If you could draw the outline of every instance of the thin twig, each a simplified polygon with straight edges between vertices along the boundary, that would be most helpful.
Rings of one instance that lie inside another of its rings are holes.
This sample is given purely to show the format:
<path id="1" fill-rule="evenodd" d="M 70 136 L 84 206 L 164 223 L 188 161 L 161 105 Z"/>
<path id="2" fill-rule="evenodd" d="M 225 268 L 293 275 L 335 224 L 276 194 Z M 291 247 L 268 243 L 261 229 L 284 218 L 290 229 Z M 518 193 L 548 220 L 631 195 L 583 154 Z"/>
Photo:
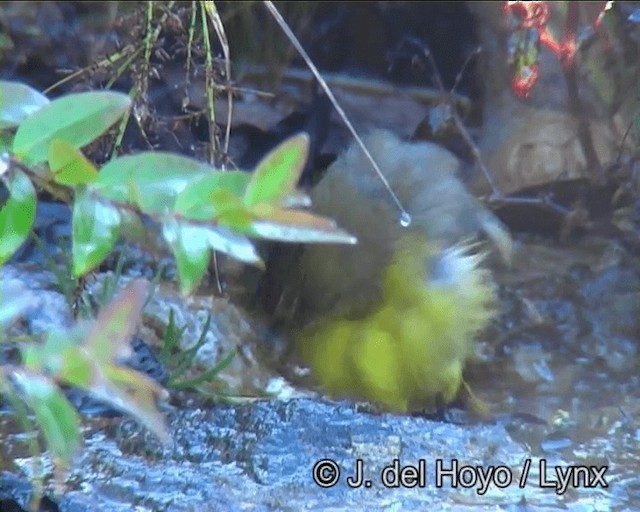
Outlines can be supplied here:
<path id="1" fill-rule="evenodd" d="M 68 82 L 80 77 L 84 74 L 91 73 L 99 69 L 106 68 L 113 65 L 120 60 L 131 55 L 137 55 L 138 50 L 135 49 L 133 45 L 127 45 L 116 53 L 107 56 L 99 62 L 80 69 L 68 75 L 50 86 L 43 91 L 43 94 L 47 95 L 52 91 Z"/>
<path id="2" fill-rule="evenodd" d="M 285 34 L 291 43 L 296 49 L 307 65 L 315 77 L 348 129 L 375 170 L 384 186 L 388 191 L 400 211 L 401 215 L 400 221 L 404 226 L 408 226 L 411 221 L 411 215 L 407 212 L 378 165 L 351 123 L 326 82 L 309 56 L 278 10 L 270 0 L 264 0 L 264 4 Z"/>
<path id="3" fill-rule="evenodd" d="M 197 21 L 197 11 L 196 1 L 192 0 L 191 5 L 191 17 L 188 30 L 188 35 L 187 50 L 185 70 L 185 83 L 184 87 L 186 102 L 183 101 L 183 109 L 187 106 L 189 99 L 189 92 L 191 81 L 190 77 L 191 73 L 193 43 L 195 35 L 195 28 Z"/>
<path id="4" fill-rule="evenodd" d="M 483 162 L 480 151 L 465 126 L 454 105 L 454 91 L 460 80 L 462 71 L 458 74 L 452 91 L 446 90 L 433 56 L 427 47 L 421 42 L 414 39 L 406 39 L 406 41 L 420 48 L 432 68 L 433 76 L 437 87 L 441 93 L 442 99 L 450 108 L 451 115 L 457 129 L 472 153 L 474 159 L 482 171 L 491 190 L 490 196 L 486 199 L 489 203 L 498 204 L 539 205 L 550 209 L 562 215 L 568 215 L 570 210 L 555 202 L 549 194 L 537 197 L 507 197 L 502 193 L 494 179 L 492 174 Z M 481 48 L 478 48 L 472 52 L 463 65 L 463 70 L 475 55 L 480 54 Z"/>
<path id="5" fill-rule="evenodd" d="M 230 83 L 231 77 L 231 62 L 230 51 L 226 33 L 219 14 L 215 4 L 212 0 L 208 0 L 204 2 L 205 9 L 212 23 L 217 36 L 221 44 L 224 57 L 224 70 L 226 83 Z M 223 147 L 223 153 L 227 155 L 229 146 L 231 125 L 233 108 L 233 97 L 231 89 L 227 90 L 227 119 L 225 131 L 225 137 Z"/>
<path id="6" fill-rule="evenodd" d="M 216 134 L 215 97 L 213 85 L 215 82 L 214 75 L 212 50 L 206 12 L 206 2 L 199 2 L 201 13 L 201 21 L 203 37 L 205 49 L 205 91 L 207 115 L 209 134 L 209 163 L 214 166 L 217 147 Z"/>
<path id="7" fill-rule="evenodd" d="M 208 0 L 200 3 L 201 7 L 202 26 L 206 52 L 206 90 L 209 127 L 210 151 L 210 164 L 214 166 L 216 147 L 216 124 L 214 103 L 215 99 L 215 86 L 212 50 L 207 22 L 207 16 L 211 20 L 219 41 L 222 46 L 225 59 L 226 80 L 230 81 L 230 54 L 227 39 L 216 8 L 214 2 Z M 228 90 L 228 109 L 223 154 L 227 154 L 230 132 L 232 109 L 231 92 Z M 223 290 L 216 252 L 214 249 L 212 256 L 214 275 L 217 291 L 221 295 Z"/>
<path id="8" fill-rule="evenodd" d="M 503 195 L 494 179 L 492 174 L 483 162 L 480 151 L 466 128 L 454 105 L 450 108 L 451 116 L 458 131 L 471 151 L 475 160 L 483 173 L 487 182 L 491 189 L 491 196 L 487 199 L 491 202 L 503 199 Z M 431 64 L 434 79 L 437 87 L 441 92 L 443 101 L 448 105 L 452 105 L 451 96 L 454 91 L 447 91 L 445 88 L 433 56 L 428 48 L 423 44 L 414 40 L 409 41 L 422 49 L 425 59 Z M 454 87 L 457 86 L 459 80 L 457 78 Z M 477 48 L 472 55 L 479 53 Z"/>
<path id="9" fill-rule="evenodd" d="M 635 124 L 633 118 L 629 123 L 621 141 L 615 161 L 616 164 L 621 162 L 622 157 L 623 153 L 626 142 Z"/>
<path id="10" fill-rule="evenodd" d="M 465 72 L 473 59 L 480 55 L 482 51 L 482 47 L 478 46 L 471 52 L 469 54 L 466 58 L 460 70 L 457 75 L 453 86 L 449 94 L 454 95 L 457 88 Z"/>

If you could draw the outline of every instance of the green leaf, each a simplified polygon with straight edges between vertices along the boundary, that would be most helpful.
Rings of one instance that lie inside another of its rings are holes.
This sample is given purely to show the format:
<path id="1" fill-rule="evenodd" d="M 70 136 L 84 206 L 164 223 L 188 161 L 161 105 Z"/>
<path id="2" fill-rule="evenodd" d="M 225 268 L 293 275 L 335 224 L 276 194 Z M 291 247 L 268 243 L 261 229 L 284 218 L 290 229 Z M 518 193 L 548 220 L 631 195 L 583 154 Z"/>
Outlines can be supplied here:
<path id="1" fill-rule="evenodd" d="M 53 174 L 54 181 L 60 184 L 73 187 L 94 182 L 98 176 L 98 169 L 83 155 L 81 151 L 65 141 L 58 139 L 53 139 L 49 146 L 48 160 L 50 169 Z"/>
<path id="2" fill-rule="evenodd" d="M 288 139 L 275 148 L 260 161 L 253 174 L 244 196 L 244 204 L 249 207 L 261 203 L 279 204 L 285 197 L 294 192 L 301 173 L 308 158 L 309 138 L 307 134 L 301 133 Z"/>
<path id="3" fill-rule="evenodd" d="M 165 152 L 145 152 L 134 155 L 121 157 L 113 159 L 101 169 L 97 180 L 91 187 L 101 195 L 113 201 L 132 204 L 137 206 L 146 213 L 166 213 L 172 211 L 177 197 L 190 183 L 216 172 L 214 168 L 200 161 L 171 153 Z"/>
<path id="4" fill-rule="evenodd" d="M 142 280 L 135 280 L 111 302 L 101 310 L 86 338 L 85 343 L 92 356 L 93 360 L 99 364 L 127 358 L 131 356 L 130 340 L 135 333 L 147 295 L 148 287 L 146 282 Z"/>
<path id="5" fill-rule="evenodd" d="M 0 80 L 0 129 L 10 128 L 18 125 L 36 111 L 45 105 L 49 103 L 49 99 L 39 92 L 23 83 L 17 82 Z"/>
<path id="6" fill-rule="evenodd" d="M 72 241 L 73 271 L 75 276 L 82 275 L 101 263 L 111 250 L 119 236 L 120 215 L 117 209 L 111 205 L 96 199 L 84 191 L 77 191 L 73 208 L 72 219 Z"/>
<path id="7" fill-rule="evenodd" d="M 356 237 L 339 228 L 333 220 L 306 212 L 297 210 L 287 210 L 264 204 L 253 208 L 257 218 L 251 224 L 252 235 L 271 240 L 304 243 L 336 243 L 353 244 L 357 243 Z"/>
<path id="8" fill-rule="evenodd" d="M 13 170 L 2 176 L 2 180 L 8 189 L 10 196 L 0 210 L 0 264 L 6 262 L 22 244 L 26 239 L 34 222 L 36 209 L 36 193 L 28 177 L 22 172 L 18 170 Z"/>
<path id="9" fill-rule="evenodd" d="M 53 381 L 40 376 L 47 373 L 58 383 L 72 384 L 88 391 L 98 398 L 135 417 L 166 443 L 169 439 L 162 415 L 156 410 L 155 396 L 167 397 L 167 393 L 156 383 L 145 375 L 130 369 L 118 366 L 121 359 L 131 356 L 130 340 L 134 333 L 147 295 L 147 283 L 141 279 L 131 282 L 121 294 L 99 313 L 98 318 L 87 330 L 85 325 L 78 325 L 69 330 L 51 332 L 44 344 L 30 344 L 21 348 L 24 366 L 39 380 L 28 380 L 29 385 L 43 381 L 54 387 Z M 32 391 L 31 395 L 36 397 L 40 402 L 32 400 L 27 403 L 41 409 L 42 423 L 47 424 L 47 410 L 42 407 L 38 394 Z M 60 444 L 60 437 L 51 426 L 53 442 Z M 21 388 L 27 387 L 21 383 Z"/>
<path id="10" fill-rule="evenodd" d="M 229 210 L 221 214 L 218 220 L 218 224 L 221 226 L 225 226 L 236 232 L 252 235 L 253 233 L 251 227 L 253 216 L 250 211 L 243 209 L 229 209 Z"/>
<path id="11" fill-rule="evenodd" d="M 87 352 L 82 345 L 75 345 L 67 348 L 60 356 L 60 366 L 54 376 L 58 382 L 62 382 L 86 389 L 90 389 L 91 385 L 95 378 L 96 372 L 95 365 L 100 364 L 86 354 Z"/>
<path id="12" fill-rule="evenodd" d="M 240 171 L 231 171 L 229 172 L 218 172 L 189 185 L 178 197 L 176 201 L 176 213 L 187 219 L 215 224 L 228 227 L 238 232 L 249 233 L 251 224 L 252 215 L 249 209 L 245 206 L 241 197 L 250 177 L 247 173 Z"/>
<path id="13" fill-rule="evenodd" d="M 51 102 L 37 110 L 20 124 L 13 142 L 13 152 L 26 163 L 32 165 L 45 161 L 48 155 L 49 145 L 53 139 L 63 139 L 76 148 L 80 148 L 93 141 L 118 120 L 130 106 L 131 101 L 128 95 L 110 91 L 95 91 L 67 95 Z"/>
<path id="14" fill-rule="evenodd" d="M 76 412 L 57 386 L 50 378 L 40 375 L 19 370 L 12 372 L 12 379 L 19 389 L 22 396 L 27 404 L 34 412 L 38 423 L 45 437 L 47 446 L 57 460 L 65 465 L 69 464 L 74 453 L 80 445 L 81 439 L 79 418 Z"/>
<path id="15" fill-rule="evenodd" d="M 171 443 L 171 438 L 166 429 L 163 415 L 158 410 L 155 403 L 156 396 L 168 397 L 168 393 L 153 380 L 142 373 L 127 368 L 111 365 L 104 369 L 105 379 L 101 382 L 97 382 L 92 391 L 97 397 L 115 406 L 137 419 L 148 429 L 152 432 L 164 443 Z"/>
<path id="16" fill-rule="evenodd" d="M 195 290 L 202 279 L 207 269 L 210 258 L 210 254 L 211 248 L 202 228 L 195 228 L 181 224 L 177 224 L 175 228 L 175 234 L 171 234 L 171 230 L 164 229 L 164 233 L 172 249 L 176 262 L 180 283 L 181 290 L 183 294 L 188 294 Z"/>
<path id="17" fill-rule="evenodd" d="M 170 219 L 163 224 L 163 235 L 172 249 L 177 263 L 182 290 L 187 293 L 191 292 L 202 279 L 208 263 L 210 249 L 214 249 L 229 255 L 243 262 L 261 266 L 262 261 L 251 241 L 245 237 L 234 233 L 225 228 L 193 224 L 187 221 L 177 221 Z"/>
<path id="18" fill-rule="evenodd" d="M 59 372 L 63 365 L 63 354 L 69 347 L 73 347 L 79 340 L 71 330 L 68 332 L 61 330 L 55 329 L 48 332 L 44 343 L 25 343 L 20 346 L 22 361 L 25 367 L 32 371 L 40 373 L 46 372 L 53 375 Z"/>
<path id="19" fill-rule="evenodd" d="M 245 209 L 241 198 L 250 179 L 250 175 L 242 171 L 217 171 L 192 182 L 180 193 L 175 202 L 175 211 L 186 218 L 202 221 L 212 221 L 224 213 L 232 210 Z"/>
<path id="20" fill-rule="evenodd" d="M 235 349 L 233 349 L 221 360 L 212 367 L 192 378 L 184 378 L 185 371 L 181 373 L 173 371 L 167 386 L 173 389 L 198 389 L 198 386 L 204 383 L 213 381 L 218 378 L 220 373 L 226 369 L 230 365 L 237 353 Z"/>

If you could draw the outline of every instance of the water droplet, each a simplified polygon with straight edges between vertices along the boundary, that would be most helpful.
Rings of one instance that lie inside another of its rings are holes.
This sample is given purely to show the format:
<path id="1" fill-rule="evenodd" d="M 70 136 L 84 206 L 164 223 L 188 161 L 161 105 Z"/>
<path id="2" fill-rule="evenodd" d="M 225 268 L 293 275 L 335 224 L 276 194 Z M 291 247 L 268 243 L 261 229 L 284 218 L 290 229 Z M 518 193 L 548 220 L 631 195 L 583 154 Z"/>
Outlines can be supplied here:
<path id="1" fill-rule="evenodd" d="M 406 227 L 410 226 L 412 220 L 411 216 L 408 212 L 404 211 L 403 211 L 400 217 L 400 221 L 401 226 Z"/>

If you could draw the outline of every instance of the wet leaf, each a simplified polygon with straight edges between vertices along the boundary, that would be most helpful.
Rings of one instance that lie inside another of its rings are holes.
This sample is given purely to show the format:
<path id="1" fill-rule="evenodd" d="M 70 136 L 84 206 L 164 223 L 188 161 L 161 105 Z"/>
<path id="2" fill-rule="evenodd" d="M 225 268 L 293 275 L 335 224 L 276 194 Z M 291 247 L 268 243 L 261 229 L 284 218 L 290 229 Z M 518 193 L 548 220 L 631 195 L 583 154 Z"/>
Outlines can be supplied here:
<path id="1" fill-rule="evenodd" d="M 65 141 L 58 139 L 53 139 L 50 144 L 48 157 L 49 167 L 53 175 L 54 181 L 60 184 L 73 187 L 94 182 L 98 176 L 98 169 L 83 155 L 81 151 Z"/>
<path id="2" fill-rule="evenodd" d="M 205 228 L 205 234 L 210 245 L 214 249 L 229 255 L 240 261 L 262 267 L 263 263 L 252 242 L 244 236 L 223 227 Z"/>
<path id="3" fill-rule="evenodd" d="M 294 192 L 300 176 L 303 170 L 308 157 L 309 139 L 308 134 L 302 133 L 286 140 L 264 157 L 258 164 L 247 187 L 244 197 L 244 204 L 249 207 L 261 203 L 279 204 L 285 197 Z"/>
<path id="4" fill-rule="evenodd" d="M 241 197 L 250 179 L 250 175 L 241 171 L 228 171 L 226 172 L 215 172 L 189 183 L 176 199 L 175 211 L 186 218 L 202 221 L 212 221 L 224 213 L 233 210 L 245 210 Z"/>
<path id="5" fill-rule="evenodd" d="M 210 166 L 194 159 L 166 152 L 144 152 L 134 155 L 121 157 L 113 159 L 101 169 L 97 180 L 92 186 L 100 195 L 113 201 L 132 204 L 137 206 L 146 213 L 157 213 L 162 214 L 173 210 L 177 196 L 191 183 L 217 171 Z"/>
<path id="6" fill-rule="evenodd" d="M 120 215 L 117 209 L 111 205 L 95 199 L 85 191 L 77 191 L 75 199 L 72 216 L 72 241 L 73 271 L 75 276 L 82 275 L 100 264 L 112 249 L 119 236 Z"/>
<path id="7" fill-rule="evenodd" d="M 305 243 L 338 243 L 353 244 L 357 243 L 356 237 L 339 228 L 333 220 L 306 212 L 297 210 L 288 210 L 267 205 L 260 205 L 253 210 L 257 218 L 252 222 L 251 227 L 254 235 L 267 239 L 281 241 Z"/>
<path id="8" fill-rule="evenodd" d="M 34 222 L 36 209 L 36 193 L 28 177 L 19 170 L 13 170 L 1 177 L 9 192 L 9 197 L 0 210 L 0 264 L 6 262 L 22 244 L 26 239 Z"/>
<path id="9" fill-rule="evenodd" d="M 39 92 L 25 84 L 18 82 L 0 80 L 0 129 L 10 128 L 18 125 L 32 114 L 45 105 L 49 103 L 49 99 Z"/>
<path id="10" fill-rule="evenodd" d="M 294 191 L 283 198 L 280 205 L 283 208 L 303 208 L 310 207 L 312 203 L 310 197 L 306 194 L 300 191 Z"/>
<path id="11" fill-rule="evenodd" d="M 181 290 L 183 294 L 188 294 L 194 291 L 204 276 L 208 266 L 211 248 L 206 236 L 204 228 L 185 226 L 181 224 L 177 224 L 175 228 L 175 234 L 171 234 L 169 230 L 165 229 L 165 237 L 169 242 L 175 257 L 180 283 Z"/>
<path id="12" fill-rule="evenodd" d="M 234 233 L 223 227 L 216 227 L 194 224 L 184 221 L 169 220 L 163 224 L 163 235 L 172 248 L 177 264 L 183 293 L 190 293 L 198 284 L 204 275 L 209 259 L 211 249 L 215 249 L 243 262 L 261 266 L 262 261 L 250 240 L 244 236 Z"/>
<path id="13" fill-rule="evenodd" d="M 62 139 L 75 148 L 80 148 L 93 141 L 118 120 L 130 107 L 131 101 L 126 94 L 108 91 L 95 91 L 67 95 L 45 105 L 31 115 L 20 124 L 13 142 L 13 152 L 23 161 L 32 165 L 45 161 L 48 157 L 49 145 L 53 139 Z"/>

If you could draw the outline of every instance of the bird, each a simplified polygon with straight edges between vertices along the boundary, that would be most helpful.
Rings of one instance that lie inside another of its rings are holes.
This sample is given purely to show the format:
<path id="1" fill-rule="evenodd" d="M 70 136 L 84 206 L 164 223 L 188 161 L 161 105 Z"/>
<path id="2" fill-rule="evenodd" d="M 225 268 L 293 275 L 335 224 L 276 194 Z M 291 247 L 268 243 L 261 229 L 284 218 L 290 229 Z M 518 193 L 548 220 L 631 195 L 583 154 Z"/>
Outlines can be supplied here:
<path id="1" fill-rule="evenodd" d="M 339 226 L 357 237 L 356 245 L 308 244 L 297 253 L 297 262 L 280 266 L 284 283 L 278 309 L 290 317 L 296 355 L 310 370 L 312 380 L 331 397 L 370 401 L 385 410 L 400 413 L 438 409 L 457 399 L 464 384 L 463 367 L 474 352 L 474 340 L 496 314 L 496 290 L 490 271 L 482 265 L 488 251 L 478 249 L 479 236 L 484 235 L 506 260 L 511 256 L 511 238 L 507 228 L 477 199 L 469 193 L 457 176 L 461 163 L 451 152 L 433 143 L 403 141 L 391 131 L 378 129 L 364 137 L 364 143 L 382 170 L 386 180 L 410 216 L 410 222 L 400 222 L 400 212 L 382 181 L 376 176 L 360 147 L 355 143 L 334 161 L 310 193 L 313 212 L 333 218 Z"/>

